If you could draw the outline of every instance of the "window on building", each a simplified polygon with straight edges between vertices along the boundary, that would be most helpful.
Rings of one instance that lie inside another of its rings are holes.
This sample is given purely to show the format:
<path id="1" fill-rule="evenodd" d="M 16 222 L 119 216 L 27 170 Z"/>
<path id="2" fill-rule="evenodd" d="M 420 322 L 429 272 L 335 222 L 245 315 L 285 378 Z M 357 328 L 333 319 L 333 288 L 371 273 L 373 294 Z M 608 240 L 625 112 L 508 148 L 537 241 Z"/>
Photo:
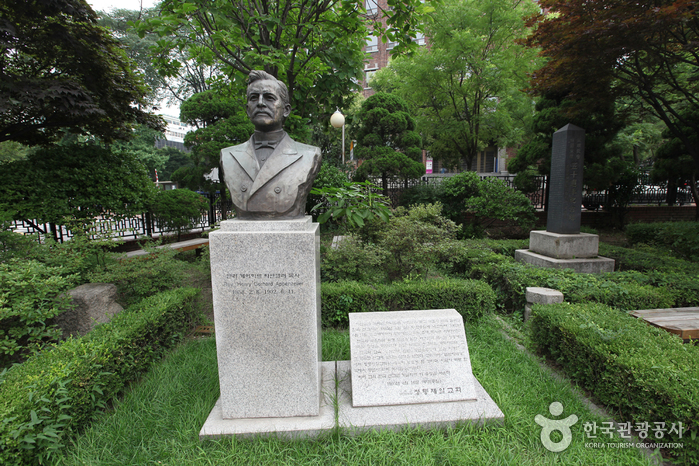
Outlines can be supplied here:
<path id="1" fill-rule="evenodd" d="M 377 69 L 374 69 L 370 70 L 365 70 L 365 80 L 364 85 L 365 83 L 364 89 L 371 89 L 369 83 L 371 79 L 374 75 L 376 73 Z"/>
<path id="2" fill-rule="evenodd" d="M 419 33 L 416 33 L 416 36 L 414 41 L 419 45 L 425 45 L 425 40 L 424 35 L 425 34 L 417 32 Z"/>
<path id="3" fill-rule="evenodd" d="M 378 38 L 372 35 L 367 37 L 366 42 L 366 52 L 377 52 L 378 50 Z"/>
<path id="4" fill-rule="evenodd" d="M 367 14 L 369 15 L 373 15 L 377 13 L 378 9 L 377 0 L 366 0 L 366 5 L 365 3 Z"/>

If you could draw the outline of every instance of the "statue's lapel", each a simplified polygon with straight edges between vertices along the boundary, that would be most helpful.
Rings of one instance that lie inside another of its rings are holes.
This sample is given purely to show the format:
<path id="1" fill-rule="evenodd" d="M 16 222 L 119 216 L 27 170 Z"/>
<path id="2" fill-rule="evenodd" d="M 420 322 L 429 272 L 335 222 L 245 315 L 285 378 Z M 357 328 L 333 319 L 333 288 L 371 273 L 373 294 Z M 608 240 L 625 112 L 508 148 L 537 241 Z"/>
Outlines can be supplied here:
<path id="1" fill-rule="evenodd" d="M 231 154 L 253 181 L 254 181 L 259 171 L 258 163 L 254 153 L 254 147 L 252 138 L 245 143 L 231 150 Z"/>
<path id="2" fill-rule="evenodd" d="M 253 183 L 250 194 L 251 195 L 258 190 L 283 170 L 301 158 L 303 154 L 299 154 L 295 148 L 295 144 L 288 135 L 286 135 L 275 149 L 268 159 L 262 166 Z"/>

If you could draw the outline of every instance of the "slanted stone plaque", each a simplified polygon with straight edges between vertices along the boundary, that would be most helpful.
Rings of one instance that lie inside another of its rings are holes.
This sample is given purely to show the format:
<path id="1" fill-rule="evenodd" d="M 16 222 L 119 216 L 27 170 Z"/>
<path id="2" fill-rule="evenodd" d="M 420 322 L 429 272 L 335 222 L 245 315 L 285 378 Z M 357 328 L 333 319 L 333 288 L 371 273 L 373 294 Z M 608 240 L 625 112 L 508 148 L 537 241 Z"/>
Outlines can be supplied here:
<path id="1" fill-rule="evenodd" d="M 473 400 L 477 399 L 462 317 L 454 309 L 438 310 L 355 313 L 349 313 L 350 329 L 352 400 L 353 407 L 379 406 Z"/>
<path id="2" fill-rule="evenodd" d="M 562 234 L 580 234 L 584 151 L 584 145 L 585 133 L 584 129 L 568 124 L 554 133 L 552 152 L 547 222 L 547 231 Z"/>

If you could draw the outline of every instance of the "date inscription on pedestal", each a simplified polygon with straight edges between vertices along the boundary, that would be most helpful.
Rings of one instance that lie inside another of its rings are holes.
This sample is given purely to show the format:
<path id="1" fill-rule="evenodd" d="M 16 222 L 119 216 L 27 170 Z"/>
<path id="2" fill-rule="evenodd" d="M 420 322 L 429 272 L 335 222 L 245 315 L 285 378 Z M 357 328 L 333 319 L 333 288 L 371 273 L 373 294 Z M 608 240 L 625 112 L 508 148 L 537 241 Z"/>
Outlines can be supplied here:
<path id="1" fill-rule="evenodd" d="M 350 327 L 352 398 L 354 407 L 410 404 L 436 402 L 472 400 L 476 398 L 462 316 L 455 310 L 437 310 L 355 313 L 349 313 Z"/>

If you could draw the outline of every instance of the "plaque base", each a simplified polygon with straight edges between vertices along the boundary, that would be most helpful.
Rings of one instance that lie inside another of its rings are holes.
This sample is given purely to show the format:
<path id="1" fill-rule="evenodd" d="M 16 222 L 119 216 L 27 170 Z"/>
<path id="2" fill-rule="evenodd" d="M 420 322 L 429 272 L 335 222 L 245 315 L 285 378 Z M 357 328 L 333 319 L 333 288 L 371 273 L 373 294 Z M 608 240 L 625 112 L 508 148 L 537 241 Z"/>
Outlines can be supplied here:
<path id="1" fill-rule="evenodd" d="M 337 372 L 339 381 L 338 392 L 338 400 L 339 406 L 338 423 L 345 433 L 355 435 L 367 431 L 400 430 L 404 428 L 411 428 L 419 426 L 426 429 L 452 427 L 461 423 L 473 423 L 477 425 L 502 425 L 504 421 L 504 415 L 497 405 L 474 376 L 473 381 L 476 394 L 476 400 L 440 402 L 386 406 L 353 407 L 352 402 L 351 373 L 351 361 L 337 361 Z"/>
<path id="2" fill-rule="evenodd" d="M 532 252 L 531 250 L 515 250 L 515 260 L 521 262 L 544 268 L 565 269 L 572 269 L 577 273 L 598 273 L 613 272 L 615 261 L 612 259 L 599 256 L 595 258 L 573 259 L 557 259 Z"/>

